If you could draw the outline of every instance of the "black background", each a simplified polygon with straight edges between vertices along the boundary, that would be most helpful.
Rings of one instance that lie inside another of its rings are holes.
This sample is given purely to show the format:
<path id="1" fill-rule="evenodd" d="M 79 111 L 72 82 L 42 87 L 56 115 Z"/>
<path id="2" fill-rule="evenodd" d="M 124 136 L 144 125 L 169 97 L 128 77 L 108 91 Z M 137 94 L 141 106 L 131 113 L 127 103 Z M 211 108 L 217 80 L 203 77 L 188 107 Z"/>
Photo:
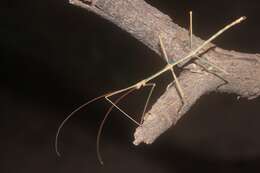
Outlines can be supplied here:
<path id="1" fill-rule="evenodd" d="M 71 5 L 67 1 L 61 0 L 29 0 L 19 1 L 9 0 L 1 3 L 0 8 L 0 109 L 1 138 L 0 145 L 0 172 L 7 173 L 54 172 L 70 173 L 103 172 L 204 172 L 260 172 L 260 141 L 259 137 L 260 123 L 260 98 L 250 101 L 243 99 L 237 100 L 237 96 L 213 93 L 202 97 L 184 117 L 177 124 L 164 134 L 152 145 L 143 145 L 136 147 L 131 143 L 135 126 L 125 118 L 117 111 L 113 111 L 105 127 L 102 138 L 101 149 L 106 166 L 100 166 L 97 160 L 95 143 L 98 126 L 109 104 L 104 101 L 97 102 L 80 112 L 68 122 L 62 131 L 60 142 L 61 158 L 57 157 L 54 150 L 54 137 L 59 124 L 75 108 L 86 101 L 92 98 L 112 90 L 122 88 L 141 79 L 163 67 L 164 63 L 157 55 L 126 33 L 115 26 L 91 13 Z M 220 0 L 216 1 L 200 0 L 196 1 L 156 0 L 148 2 L 172 17 L 175 22 L 187 28 L 188 24 L 188 11 L 192 9 L 194 13 L 194 31 L 197 36 L 206 39 L 219 28 L 236 18 L 245 15 L 249 17 L 247 21 L 224 34 L 215 42 L 219 47 L 251 53 L 260 52 L 259 20 L 260 12 L 260 4 L 257 0 L 253 1 L 234 0 L 230 1 Z M 120 105 L 129 112 L 139 118 L 146 92 L 142 90 L 132 95 Z M 164 75 L 158 81 L 158 86 L 152 102 L 163 92 L 165 87 L 171 80 L 171 76 Z"/>

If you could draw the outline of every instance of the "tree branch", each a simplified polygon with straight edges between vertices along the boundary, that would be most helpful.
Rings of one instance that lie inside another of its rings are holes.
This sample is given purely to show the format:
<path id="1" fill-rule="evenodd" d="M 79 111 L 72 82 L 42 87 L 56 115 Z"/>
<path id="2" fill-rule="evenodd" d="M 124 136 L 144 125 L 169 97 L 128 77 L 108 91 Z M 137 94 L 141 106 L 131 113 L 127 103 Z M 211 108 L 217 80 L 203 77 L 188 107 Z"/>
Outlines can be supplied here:
<path id="1" fill-rule="evenodd" d="M 134 144 L 138 145 L 139 143 L 143 142 L 148 144 L 153 142 L 156 138 L 179 120 L 202 95 L 213 91 L 222 92 L 235 93 L 242 97 L 253 99 L 260 95 L 260 55 L 256 54 L 248 54 L 225 50 L 216 47 L 210 43 L 204 50 L 202 57 L 209 60 L 215 64 L 223 68 L 228 74 L 216 71 L 204 71 L 200 65 L 194 66 L 193 64 L 185 65 L 185 63 L 181 64 L 186 69 L 194 68 L 201 73 L 193 73 L 184 69 L 179 78 L 180 84 L 183 88 L 185 105 L 182 105 L 182 102 L 174 86 L 172 87 L 163 94 L 156 102 L 145 116 L 144 123 L 136 129 Z M 160 34 L 163 40 L 167 52 L 170 58 L 175 61 L 182 58 L 190 52 L 189 45 L 189 36 L 188 31 L 175 24 L 168 16 L 162 13 L 142 0 L 97 0 L 93 1 L 89 0 L 70 0 L 70 3 L 88 10 L 108 20 L 129 33 L 138 40 L 160 55 L 161 55 L 159 44 L 158 35 Z M 203 41 L 194 35 L 193 40 L 193 46 L 198 47 Z M 200 64 L 199 60 L 195 61 Z"/>

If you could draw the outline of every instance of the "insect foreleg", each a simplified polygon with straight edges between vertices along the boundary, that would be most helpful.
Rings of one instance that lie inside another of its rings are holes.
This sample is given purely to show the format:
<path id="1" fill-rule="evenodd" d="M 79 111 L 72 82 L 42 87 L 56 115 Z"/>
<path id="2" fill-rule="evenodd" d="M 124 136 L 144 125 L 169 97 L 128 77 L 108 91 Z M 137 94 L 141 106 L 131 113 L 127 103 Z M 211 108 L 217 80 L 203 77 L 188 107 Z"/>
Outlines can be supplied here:
<path id="1" fill-rule="evenodd" d="M 155 83 L 148 83 L 144 85 L 144 87 L 147 86 L 151 86 L 151 89 L 150 90 L 145 104 L 141 118 L 140 123 L 141 125 L 143 123 L 145 112 L 146 114 L 146 110 L 148 106 L 150 99 L 156 85 Z"/>
<path id="2" fill-rule="evenodd" d="M 133 122 L 139 126 L 141 125 L 129 115 L 118 106 L 115 104 L 117 103 L 115 103 L 107 97 L 104 98 L 110 103 L 122 113 L 129 119 Z"/>

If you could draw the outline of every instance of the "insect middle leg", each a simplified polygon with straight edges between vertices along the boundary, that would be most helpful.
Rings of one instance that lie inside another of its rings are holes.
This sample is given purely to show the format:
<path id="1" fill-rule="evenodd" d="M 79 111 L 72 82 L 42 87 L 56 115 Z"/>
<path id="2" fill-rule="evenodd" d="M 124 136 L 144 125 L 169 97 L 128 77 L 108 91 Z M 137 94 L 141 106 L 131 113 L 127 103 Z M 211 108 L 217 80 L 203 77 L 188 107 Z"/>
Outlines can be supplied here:
<path id="1" fill-rule="evenodd" d="M 181 98 L 183 105 L 184 103 L 184 93 L 181 86 L 179 81 L 175 73 L 173 68 L 169 69 L 171 70 L 172 75 L 174 79 L 174 81 L 170 83 L 167 87 L 167 89 L 175 83 L 176 85 L 177 90 Z M 159 36 L 160 46 L 162 50 L 163 55 L 168 65 L 170 65 L 169 59 L 165 49 L 165 47 L 163 43 L 162 38 L 160 36 L 159 34 Z"/>

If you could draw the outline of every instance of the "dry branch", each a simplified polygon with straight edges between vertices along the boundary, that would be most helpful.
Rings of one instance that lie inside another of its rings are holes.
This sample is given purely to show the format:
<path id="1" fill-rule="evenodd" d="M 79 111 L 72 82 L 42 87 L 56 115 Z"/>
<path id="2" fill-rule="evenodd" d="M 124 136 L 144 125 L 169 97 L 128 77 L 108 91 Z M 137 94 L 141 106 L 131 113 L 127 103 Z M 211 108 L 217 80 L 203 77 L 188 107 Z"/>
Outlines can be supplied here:
<path id="1" fill-rule="evenodd" d="M 198 73 L 194 73 L 184 69 L 179 78 L 180 83 L 183 89 L 185 102 L 184 108 L 175 87 L 172 87 L 168 90 L 159 98 L 146 115 L 144 119 L 144 123 L 136 129 L 134 144 L 138 145 L 139 143 L 143 142 L 148 144 L 153 142 L 156 138 L 179 120 L 184 113 L 188 111 L 193 104 L 203 95 L 212 91 L 234 93 L 242 97 L 253 99 L 260 95 L 260 54 L 249 54 L 225 50 L 218 48 L 213 44 L 209 44 L 203 53 L 202 57 L 209 60 L 218 66 L 223 68 L 228 74 L 218 72 L 214 73 L 203 71 L 200 65 L 195 66 L 192 64 L 185 66 L 185 69 L 192 67 L 202 72 Z M 175 24 L 168 16 L 162 13 L 142 0 L 81 0 L 70 0 L 70 3 L 88 10 L 108 20 L 129 33 L 138 40 L 160 55 L 160 48 L 158 42 L 159 33 L 163 39 L 169 58 L 176 61 L 182 58 L 190 52 L 189 43 L 189 35 L 188 31 Z M 194 35 L 193 40 L 193 47 L 198 47 L 203 41 Z"/>

